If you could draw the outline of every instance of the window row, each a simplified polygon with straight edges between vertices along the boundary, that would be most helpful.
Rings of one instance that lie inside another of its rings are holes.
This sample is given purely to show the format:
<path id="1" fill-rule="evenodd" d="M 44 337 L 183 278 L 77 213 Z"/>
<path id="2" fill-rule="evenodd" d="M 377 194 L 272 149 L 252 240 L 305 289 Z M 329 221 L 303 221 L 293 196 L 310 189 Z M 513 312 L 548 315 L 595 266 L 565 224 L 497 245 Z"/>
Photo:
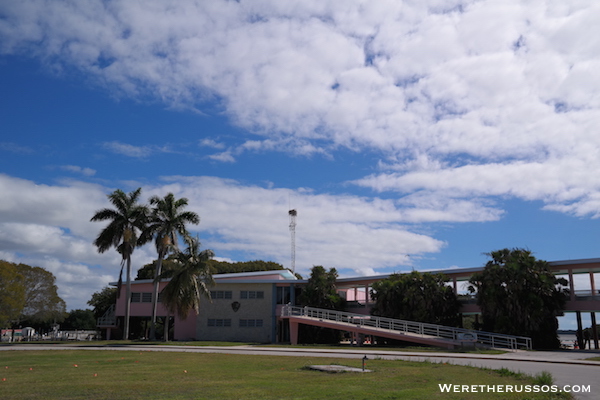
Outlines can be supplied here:
<path id="1" fill-rule="evenodd" d="M 131 302 L 134 303 L 151 303 L 152 301 L 152 293 L 150 292 L 132 292 L 131 295 Z M 158 301 L 160 304 L 161 300 L 161 293 L 159 293 L 158 296 Z"/>
<path id="2" fill-rule="evenodd" d="M 244 328 L 263 327 L 263 319 L 239 319 L 239 327 Z M 232 323 L 231 319 L 208 319 L 207 327 L 231 327 Z"/>
<path id="3" fill-rule="evenodd" d="M 264 299 L 264 291 L 240 291 L 240 299 Z M 233 299 L 232 291 L 214 290 L 210 292 L 212 299 Z"/>

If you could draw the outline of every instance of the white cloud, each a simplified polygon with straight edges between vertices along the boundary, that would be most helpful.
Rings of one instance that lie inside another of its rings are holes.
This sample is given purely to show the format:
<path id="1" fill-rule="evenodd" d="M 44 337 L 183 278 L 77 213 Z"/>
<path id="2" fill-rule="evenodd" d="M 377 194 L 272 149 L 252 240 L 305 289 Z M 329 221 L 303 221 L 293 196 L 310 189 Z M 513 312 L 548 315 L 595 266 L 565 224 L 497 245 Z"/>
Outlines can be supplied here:
<path id="1" fill-rule="evenodd" d="M 118 142 L 115 141 L 111 142 L 107 142 L 103 144 L 103 147 L 115 153 L 131 157 L 138 158 L 145 158 L 149 156 L 153 153 L 153 149 L 148 146 L 136 146 Z"/>
<path id="2" fill-rule="evenodd" d="M 201 225 L 189 228 L 199 234 L 204 247 L 213 249 L 218 257 L 241 260 L 260 259 L 275 261 L 289 267 L 291 246 L 288 215 L 288 202 L 291 195 L 298 210 L 298 222 L 296 235 L 297 251 L 297 271 L 306 275 L 313 264 L 337 268 L 341 273 L 368 274 L 378 270 L 408 266 L 424 254 L 438 252 L 445 243 L 418 231 L 420 226 L 411 223 L 433 220 L 430 216 L 421 217 L 418 207 L 413 204 L 399 205 L 392 200 L 372 199 L 348 195 L 319 194 L 305 189 L 289 189 L 243 185 L 236 181 L 210 177 L 169 177 L 158 185 L 142 187 L 143 201 L 153 195 L 163 196 L 170 192 L 189 199 L 189 209 L 201 215 Z M 114 189 L 72 181 L 64 182 L 59 185 L 37 185 L 33 182 L 0 174 L 0 243 L 0 255 L 6 260 L 28 263 L 46 268 L 55 274 L 58 285 L 70 308 L 82 308 L 93 292 L 101 289 L 108 281 L 117 279 L 121 259 L 115 250 L 99 255 L 92 242 L 105 224 L 89 222 L 95 211 L 111 206 L 105 195 Z M 154 246 L 148 245 L 135 251 L 133 258 L 134 271 L 155 258 Z M 72 288 L 75 281 L 80 282 L 81 287 Z"/>
<path id="3" fill-rule="evenodd" d="M 290 253 L 290 235 L 288 227 L 288 200 L 291 195 L 294 199 L 294 206 L 298 211 L 298 221 L 296 237 L 297 253 L 297 264 L 305 273 L 312 265 L 321 264 L 325 266 L 360 271 L 411 264 L 405 257 L 408 253 L 417 258 L 422 254 L 439 251 L 445 244 L 431 237 L 413 231 L 409 223 L 424 221 L 410 213 L 419 213 L 413 205 L 401 209 L 392 200 L 370 199 L 347 195 L 316 194 L 309 191 L 245 186 L 234 181 L 207 177 L 171 177 L 161 186 L 151 189 L 152 193 L 171 191 L 177 195 L 190 199 L 190 207 L 201 216 L 201 223 L 198 229 L 202 237 L 208 234 L 212 236 L 209 240 L 203 239 L 204 244 L 216 251 L 243 251 L 251 258 L 256 257 L 272 259 L 289 267 Z"/>
<path id="4" fill-rule="evenodd" d="M 221 162 L 234 162 L 242 152 L 279 151 L 306 156 L 317 154 L 334 157 L 338 148 L 381 155 L 380 172 L 353 182 L 363 187 L 406 195 L 398 201 L 318 194 L 291 189 L 267 189 L 214 178 L 175 178 L 149 190 L 157 195 L 169 190 L 192 199 L 203 219 L 201 230 L 209 231 L 216 251 L 242 250 L 285 261 L 289 253 L 286 206 L 289 193 L 298 199 L 298 264 L 306 267 L 318 263 L 365 272 L 379 266 L 392 266 L 405 255 L 438 251 L 444 244 L 418 232 L 410 224 L 444 221 L 494 221 L 503 215 L 496 199 L 508 197 L 543 201 L 546 208 L 581 216 L 600 216 L 600 181 L 593 172 L 600 169 L 600 67 L 599 5 L 595 1 L 565 2 L 482 1 L 356 2 L 299 1 L 215 2 L 153 1 L 137 2 L 26 1 L 0 3 L 0 53 L 39 57 L 57 73 L 75 67 L 94 83 L 117 95 L 162 102 L 168 106 L 202 109 L 206 100 L 218 100 L 226 117 L 255 136 L 235 138 L 235 144 L 206 139 L 198 144 L 221 151 L 208 157 Z M 106 188 L 73 182 L 51 187 L 0 175 L 0 215 L 5 226 L 20 230 L 19 243 L 7 241 L 13 247 L 32 245 L 32 228 L 58 237 L 47 242 L 58 247 L 62 240 L 90 240 L 99 229 L 88 222 L 94 210 L 104 205 Z M 103 144 L 109 151 L 140 159 L 170 149 L 113 142 Z M 76 258 L 77 250 L 68 255 L 48 248 L 50 257 Z M 0 148 L 11 151 L 25 150 L 6 142 Z"/>
<path id="5" fill-rule="evenodd" d="M 218 149 L 223 149 L 226 147 L 224 143 L 209 138 L 205 138 L 201 140 L 200 139 L 199 146 L 204 147 L 208 147 Z"/>
<path id="6" fill-rule="evenodd" d="M 227 147 L 214 140 L 199 143 L 223 151 L 208 157 L 230 163 L 243 151 L 281 151 L 304 155 L 318 153 L 328 155 L 341 146 L 357 151 L 375 151 L 405 166 L 424 154 L 443 167 L 441 176 L 483 177 L 509 172 L 536 182 L 533 195 L 523 188 L 523 178 L 512 183 L 505 179 L 495 189 L 475 178 L 459 183 L 465 192 L 533 198 L 558 198 L 563 187 L 586 194 L 580 196 L 581 205 L 550 201 L 549 207 L 581 213 L 596 203 L 584 200 L 596 191 L 587 184 L 575 185 L 581 169 L 563 171 L 553 179 L 543 172 L 557 162 L 565 166 L 600 148 L 600 137 L 593 132 L 600 122 L 600 25 L 593 23 L 600 14 L 600 7 L 593 0 L 561 5 L 554 2 L 490 1 L 344 3 L 315 1 L 287 2 L 167 2 L 48 2 L 32 1 L 2 3 L 0 52 L 36 54 L 57 69 L 74 66 L 86 73 L 91 80 L 118 94 L 145 99 L 153 98 L 175 107 L 201 108 L 204 100 L 217 98 L 232 121 L 258 135 Z M 109 150 L 132 157 L 146 157 L 159 149 L 116 142 L 104 144 Z M 402 184 L 423 172 L 416 170 L 401 179 L 394 175 L 377 177 L 379 186 L 384 179 L 390 190 L 404 190 L 391 184 L 392 179 Z"/>
<path id="7" fill-rule="evenodd" d="M 215 161 L 226 162 L 232 163 L 235 162 L 235 158 L 232 154 L 231 151 L 224 151 L 224 152 L 213 154 L 207 157 Z"/>
<path id="8" fill-rule="evenodd" d="M 85 176 L 91 176 L 95 175 L 96 171 L 94 169 L 71 165 L 62 165 L 64 166 L 60 166 L 60 169 L 71 172 L 84 175 Z"/>
<path id="9" fill-rule="evenodd" d="M 31 148 L 12 142 L 0 142 L 0 150 L 19 154 L 30 154 L 34 152 Z"/>

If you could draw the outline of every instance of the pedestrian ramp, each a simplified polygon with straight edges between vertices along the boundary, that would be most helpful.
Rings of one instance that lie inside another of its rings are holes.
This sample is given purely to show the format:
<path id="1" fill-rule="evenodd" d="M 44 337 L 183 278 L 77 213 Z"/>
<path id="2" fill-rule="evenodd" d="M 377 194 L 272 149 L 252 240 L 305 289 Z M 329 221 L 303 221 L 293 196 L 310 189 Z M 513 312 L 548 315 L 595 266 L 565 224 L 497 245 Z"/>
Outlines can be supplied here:
<path id="1" fill-rule="evenodd" d="M 453 348 L 471 346 L 495 348 L 516 350 L 521 349 L 531 349 L 531 339 L 527 337 L 507 335 L 493 333 L 404 320 L 395 319 L 316 308 L 286 305 L 282 309 L 281 317 L 290 321 L 292 343 L 297 342 L 297 324 L 304 324 L 331 328 L 358 334 L 387 338 L 446 348 Z"/>

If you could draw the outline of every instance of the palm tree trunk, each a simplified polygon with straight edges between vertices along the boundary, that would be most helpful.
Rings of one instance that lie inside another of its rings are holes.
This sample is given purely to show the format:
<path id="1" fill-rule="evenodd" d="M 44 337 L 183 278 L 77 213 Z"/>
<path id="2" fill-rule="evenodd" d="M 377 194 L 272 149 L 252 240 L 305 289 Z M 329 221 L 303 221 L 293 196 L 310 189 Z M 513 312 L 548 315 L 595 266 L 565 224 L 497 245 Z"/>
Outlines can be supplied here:
<path id="1" fill-rule="evenodd" d="M 124 328 L 123 339 L 127 340 L 129 339 L 130 321 L 131 292 L 131 281 L 130 277 L 131 265 L 131 257 L 129 256 L 127 257 L 126 280 L 126 302 L 125 315 Z"/>
<path id="2" fill-rule="evenodd" d="M 169 341 L 169 323 L 170 317 L 169 319 L 169 314 L 167 311 L 164 322 L 164 341 L 167 342 Z"/>
<path id="3" fill-rule="evenodd" d="M 156 339 L 156 330 L 157 308 L 158 301 L 159 281 L 159 277 L 161 274 L 162 264 L 162 260 L 164 256 L 164 252 L 162 249 L 159 253 L 159 255 L 156 266 L 154 283 L 152 299 L 152 316 L 150 332 L 150 340 L 155 341 Z"/>

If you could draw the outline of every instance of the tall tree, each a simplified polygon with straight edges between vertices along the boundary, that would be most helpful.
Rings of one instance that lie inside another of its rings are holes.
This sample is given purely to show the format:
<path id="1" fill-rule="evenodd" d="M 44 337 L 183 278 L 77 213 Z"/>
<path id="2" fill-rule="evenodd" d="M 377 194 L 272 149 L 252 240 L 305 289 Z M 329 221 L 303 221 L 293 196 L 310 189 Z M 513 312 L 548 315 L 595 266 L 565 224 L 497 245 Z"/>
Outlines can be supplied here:
<path id="1" fill-rule="evenodd" d="M 16 264 L 0 260 L 0 326 L 17 325 L 29 326 L 37 328 L 47 328 L 56 322 L 62 322 L 66 314 L 66 304 L 58 294 L 58 289 L 55 283 L 55 278 L 52 273 L 40 267 L 34 267 L 24 264 Z"/>
<path id="2" fill-rule="evenodd" d="M 58 295 L 58 289 L 56 285 L 56 278 L 52 273 L 40 267 L 34 267 L 23 264 L 18 264 L 17 269 L 24 279 L 25 295 L 25 306 L 22 311 L 21 320 L 27 321 L 29 325 L 34 325 L 51 321 L 59 321 L 63 319 L 66 312 L 66 304 L 62 298 Z"/>
<path id="3" fill-rule="evenodd" d="M 184 239 L 187 244 L 187 248 L 182 252 L 178 250 L 171 259 L 174 261 L 174 267 L 163 271 L 160 277 L 162 279 L 170 279 L 161 292 L 162 299 L 162 303 L 171 314 L 177 314 L 181 319 L 185 319 L 193 309 L 198 315 L 199 311 L 201 297 L 207 297 L 210 301 L 210 292 L 208 287 L 214 285 L 214 283 L 208 262 L 214 255 L 213 250 L 206 250 L 200 251 L 200 243 L 197 238 L 187 237 Z M 165 324 L 165 340 L 168 340 L 168 315 Z"/>
<path id="4" fill-rule="evenodd" d="M 331 268 L 328 272 L 323 266 L 314 266 L 311 270 L 311 274 L 306 285 L 302 290 L 299 300 L 300 304 L 304 306 L 336 310 L 343 310 L 344 306 L 344 299 L 337 293 L 336 282 L 338 275 L 336 268 Z M 341 339 L 341 331 L 333 329 L 302 324 L 299 327 L 299 341 L 306 343 L 338 343 Z"/>
<path id="5" fill-rule="evenodd" d="M 558 324 L 557 316 L 563 315 L 563 310 L 568 295 L 567 280 L 556 277 L 550 270 L 546 261 L 538 260 L 527 250 L 517 248 L 497 250 L 488 254 L 491 258 L 482 271 L 471 276 L 469 291 L 477 294 L 477 302 L 481 309 L 484 330 L 506 334 L 527 336 L 532 337 L 533 348 L 557 348 L 561 345 L 557 335 Z"/>
<path id="6" fill-rule="evenodd" d="M 311 275 L 300 296 L 300 303 L 304 306 L 337 310 L 342 310 L 344 305 L 343 299 L 338 295 L 336 287 L 336 281 L 338 274 L 336 268 L 331 268 L 328 272 L 323 266 L 314 266 L 311 270 Z"/>
<path id="7" fill-rule="evenodd" d="M 121 268 L 121 277 L 124 264 L 126 264 L 126 302 L 124 332 L 123 338 L 128 340 L 129 336 L 131 292 L 131 256 L 134 250 L 138 245 L 138 241 L 139 233 L 143 231 L 148 217 L 148 208 L 144 205 L 138 204 L 141 193 L 141 187 L 126 195 L 120 188 L 107 196 L 109 200 L 116 209 L 107 208 L 97 211 L 90 221 L 104 221 L 109 220 L 110 222 L 100 233 L 94 242 L 97 247 L 99 252 L 103 253 L 112 247 L 115 247 L 122 257 Z"/>
<path id="8" fill-rule="evenodd" d="M 105 286 L 101 291 L 93 293 L 91 299 L 86 303 L 93 307 L 93 312 L 96 319 L 102 317 L 108 309 L 112 306 L 116 304 L 117 296 L 117 288 L 113 287 Z"/>
<path id="9" fill-rule="evenodd" d="M 460 305 L 456 295 L 451 287 L 447 285 L 448 278 L 441 274 L 421 273 L 417 271 L 405 274 L 393 274 L 387 278 L 374 283 L 372 287 L 371 296 L 375 301 L 375 305 L 372 310 L 372 314 L 392 318 L 454 326 L 458 323 L 459 309 Z"/>
<path id="10" fill-rule="evenodd" d="M 183 210 L 188 204 L 188 198 L 175 199 L 174 193 L 169 193 L 163 198 L 156 196 L 150 197 L 150 203 L 153 207 L 150 221 L 139 242 L 146 243 L 154 238 L 158 256 L 155 274 L 155 279 L 152 300 L 152 317 L 150 333 L 150 339 L 155 341 L 156 335 L 156 324 L 159 282 L 162 271 L 162 262 L 169 252 L 178 249 L 178 235 L 185 238 L 189 236 L 186 226 L 187 223 L 198 224 L 200 219 L 197 213 Z"/>
<path id="11" fill-rule="evenodd" d="M 63 330 L 96 330 L 96 320 L 93 311 L 88 309 L 77 309 L 69 312 L 61 326 Z"/>
<path id="12" fill-rule="evenodd" d="M 18 319 L 25 305 L 25 293 L 24 280 L 23 276 L 19 273 L 15 264 L 6 261 L 0 260 L 0 328 L 8 328 L 12 323 Z"/>

